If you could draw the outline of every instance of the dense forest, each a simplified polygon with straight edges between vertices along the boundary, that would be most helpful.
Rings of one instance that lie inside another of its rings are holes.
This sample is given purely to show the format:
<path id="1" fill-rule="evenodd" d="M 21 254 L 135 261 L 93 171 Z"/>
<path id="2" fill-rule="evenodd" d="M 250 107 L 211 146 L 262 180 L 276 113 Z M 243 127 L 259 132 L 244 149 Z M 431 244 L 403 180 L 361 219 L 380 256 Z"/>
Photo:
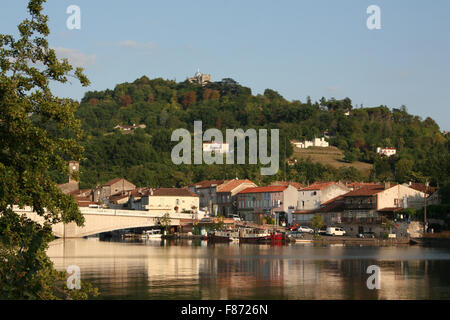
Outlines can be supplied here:
<path id="1" fill-rule="evenodd" d="M 386 106 L 366 108 L 353 106 L 350 98 L 313 101 L 286 100 L 275 90 L 265 89 L 264 94 L 253 95 L 250 89 L 229 78 L 203 86 L 186 81 L 178 82 L 143 76 L 132 83 L 119 84 L 112 90 L 87 92 L 80 103 L 76 115 L 81 121 L 84 132 L 83 140 L 85 160 L 81 164 L 81 187 L 92 187 L 114 177 L 125 177 L 139 186 L 163 187 L 182 186 L 204 179 L 233 178 L 249 178 L 260 184 L 282 179 L 293 180 L 305 183 L 323 180 L 359 180 L 404 182 L 429 180 L 432 185 L 443 185 L 449 181 L 449 138 L 443 135 L 435 121 L 430 118 L 423 119 L 408 113 L 405 105 L 391 110 Z M 172 148 L 178 142 L 170 142 L 173 129 L 186 128 L 192 133 L 194 120 L 202 120 L 204 129 L 215 128 L 224 131 L 228 128 L 280 129 L 280 171 L 274 176 L 260 176 L 259 165 L 173 165 L 170 155 Z M 368 177 L 352 167 L 339 169 L 306 160 L 299 161 L 293 165 L 286 165 L 284 160 L 292 157 L 293 149 L 289 141 L 321 137 L 326 130 L 329 137 L 329 142 L 343 151 L 347 162 L 361 161 L 373 164 L 373 169 Z M 377 146 L 397 148 L 397 155 L 388 158 L 380 157 L 376 152 Z M 144 124 L 146 128 L 137 128 L 126 133 L 115 126 Z"/>

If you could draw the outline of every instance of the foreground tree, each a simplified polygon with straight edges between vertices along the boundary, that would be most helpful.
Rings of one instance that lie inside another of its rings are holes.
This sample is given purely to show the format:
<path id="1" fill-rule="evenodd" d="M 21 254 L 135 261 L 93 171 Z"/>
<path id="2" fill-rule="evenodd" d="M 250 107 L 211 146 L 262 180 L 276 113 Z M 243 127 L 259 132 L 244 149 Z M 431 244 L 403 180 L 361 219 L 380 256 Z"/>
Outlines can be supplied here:
<path id="1" fill-rule="evenodd" d="M 19 34 L 18 40 L 10 35 L 0 35 L 0 299 L 32 299 L 85 298 L 92 294 L 96 295 L 96 290 L 87 284 L 82 282 L 82 291 L 70 291 L 66 286 L 66 274 L 55 270 L 52 263 L 46 254 L 48 244 L 53 238 L 51 225 L 59 222 L 83 224 L 84 220 L 73 198 L 62 193 L 50 176 L 50 170 L 68 174 L 66 159 L 81 160 L 82 147 L 77 142 L 81 135 L 80 125 L 73 115 L 78 105 L 69 99 L 61 99 L 54 96 L 49 87 L 51 81 L 66 83 L 69 77 L 77 78 L 84 87 L 90 83 L 80 68 L 74 70 L 66 59 L 58 60 L 53 49 L 49 48 L 46 38 L 49 34 L 48 17 L 42 14 L 44 0 L 29 0 L 28 7 L 30 18 L 25 20 L 18 26 Z M 30 207 L 43 219 L 43 223 L 39 224 L 12 210 L 16 207 Z"/>

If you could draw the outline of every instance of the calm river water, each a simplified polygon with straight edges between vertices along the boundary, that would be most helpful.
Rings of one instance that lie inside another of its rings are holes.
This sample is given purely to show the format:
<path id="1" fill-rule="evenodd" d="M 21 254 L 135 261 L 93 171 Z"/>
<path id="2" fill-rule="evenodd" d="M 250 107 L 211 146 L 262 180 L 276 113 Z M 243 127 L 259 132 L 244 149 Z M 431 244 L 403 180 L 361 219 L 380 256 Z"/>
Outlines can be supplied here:
<path id="1" fill-rule="evenodd" d="M 58 270 L 64 270 L 70 265 L 80 266 L 82 280 L 88 280 L 101 290 L 100 299 L 450 299 L 450 248 L 427 248 L 415 246 L 382 247 L 370 246 L 346 246 L 338 245 L 320 246 L 293 244 L 284 246 L 224 244 L 209 245 L 203 241 L 187 241 L 175 243 L 166 241 L 118 242 L 100 241 L 96 239 L 76 239 L 66 240 L 58 239 L 51 243 L 48 253 Z M 366 272 L 369 265 L 378 265 L 381 270 L 381 290 L 368 290 L 366 283 L 369 276 Z"/>

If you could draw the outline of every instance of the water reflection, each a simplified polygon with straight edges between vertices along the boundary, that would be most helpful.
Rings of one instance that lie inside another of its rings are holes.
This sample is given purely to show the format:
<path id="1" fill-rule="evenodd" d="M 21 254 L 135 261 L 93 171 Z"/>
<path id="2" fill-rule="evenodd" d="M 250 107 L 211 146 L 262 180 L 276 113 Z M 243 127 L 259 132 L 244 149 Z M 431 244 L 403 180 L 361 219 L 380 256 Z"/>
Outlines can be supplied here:
<path id="1" fill-rule="evenodd" d="M 62 239 L 53 241 L 47 253 L 60 271 L 73 264 L 80 266 L 83 280 L 89 280 L 102 291 L 101 298 L 124 299 L 431 299 L 450 299 L 450 253 L 449 249 L 439 249 L 415 247 L 361 247 L 294 245 L 284 246 L 224 244 L 209 245 L 205 242 L 196 241 L 178 242 L 156 241 L 134 242 L 106 242 L 95 239 Z M 381 268 L 381 290 L 369 290 L 366 285 L 367 277 L 367 267 L 374 264 Z"/>

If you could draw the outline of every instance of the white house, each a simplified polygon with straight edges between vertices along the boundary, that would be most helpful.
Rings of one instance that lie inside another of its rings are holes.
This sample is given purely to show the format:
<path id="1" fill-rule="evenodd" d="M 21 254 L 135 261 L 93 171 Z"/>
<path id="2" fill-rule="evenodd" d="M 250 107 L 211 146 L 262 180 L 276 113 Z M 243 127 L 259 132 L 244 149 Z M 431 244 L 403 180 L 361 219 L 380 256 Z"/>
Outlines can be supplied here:
<path id="1" fill-rule="evenodd" d="M 378 147 L 377 149 L 377 153 L 383 156 L 387 156 L 388 157 L 392 156 L 396 154 L 396 149 L 394 148 L 387 148 L 389 147 L 384 148 Z"/>
<path id="2" fill-rule="evenodd" d="M 320 138 L 315 138 L 311 141 L 306 140 L 302 142 L 296 141 L 291 142 L 293 143 L 295 147 L 300 148 L 317 147 L 328 147 L 329 145 L 329 144 L 325 139 L 324 137 Z"/>
<path id="3" fill-rule="evenodd" d="M 203 143 L 203 151 L 206 152 L 223 153 L 221 154 L 225 153 L 225 154 L 229 152 L 229 144 L 227 143 L 220 143 L 206 142 L 208 143 Z"/>

